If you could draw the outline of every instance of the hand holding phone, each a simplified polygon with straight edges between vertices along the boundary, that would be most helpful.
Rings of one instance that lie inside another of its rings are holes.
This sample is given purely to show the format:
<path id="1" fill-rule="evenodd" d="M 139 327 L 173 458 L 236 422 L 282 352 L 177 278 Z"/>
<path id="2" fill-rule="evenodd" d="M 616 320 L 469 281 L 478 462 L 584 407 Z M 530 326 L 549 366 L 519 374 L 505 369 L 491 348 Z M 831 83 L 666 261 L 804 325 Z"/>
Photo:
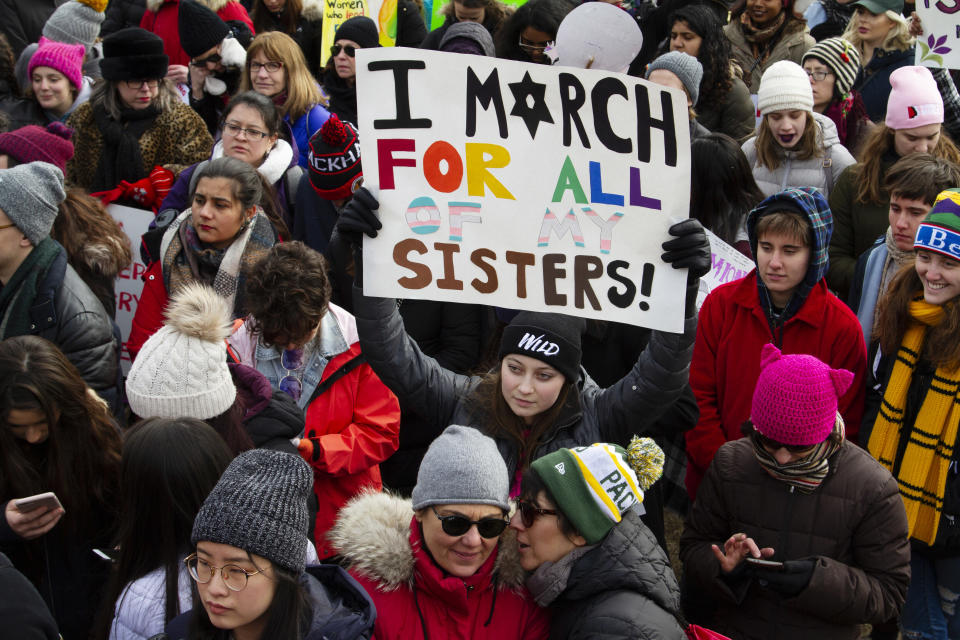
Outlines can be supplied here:
<path id="1" fill-rule="evenodd" d="M 746 562 L 750 565 L 756 568 L 777 571 L 784 571 L 784 562 L 775 561 L 759 558 L 747 557 Z"/>
<path id="2" fill-rule="evenodd" d="M 45 534 L 54 527 L 65 512 L 57 497 L 52 493 L 46 493 L 24 498 L 11 500 L 7 502 L 4 515 L 10 528 L 19 536 L 27 540 L 31 540 Z"/>

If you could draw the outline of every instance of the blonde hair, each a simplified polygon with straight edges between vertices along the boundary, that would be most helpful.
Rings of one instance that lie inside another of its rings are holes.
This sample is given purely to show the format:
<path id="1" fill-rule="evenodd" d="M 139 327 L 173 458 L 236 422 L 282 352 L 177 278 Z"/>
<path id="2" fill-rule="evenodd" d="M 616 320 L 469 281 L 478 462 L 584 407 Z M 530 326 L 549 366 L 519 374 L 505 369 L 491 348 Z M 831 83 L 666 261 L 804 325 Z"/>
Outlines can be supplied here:
<path id="1" fill-rule="evenodd" d="M 889 10 L 883 13 L 893 24 L 879 48 L 888 51 L 905 51 L 914 45 L 914 39 L 909 33 L 909 28 L 908 24 L 901 15 Z M 863 56 L 865 54 L 863 38 L 859 34 L 855 16 L 850 19 L 844 32 L 841 37 L 854 45 Z"/>
<path id="2" fill-rule="evenodd" d="M 279 108 L 283 117 L 288 117 L 290 121 L 295 121 L 307 113 L 317 104 L 326 105 L 316 81 L 310 72 L 301 48 L 288 34 L 277 31 L 258 34 L 248 47 L 240 91 L 253 90 L 250 75 L 250 65 L 259 52 L 268 60 L 282 63 L 285 80 L 286 101 Z"/>
<path id="3" fill-rule="evenodd" d="M 783 163 L 785 150 L 776 139 L 770 130 L 768 119 L 770 114 L 765 114 L 758 128 L 755 144 L 758 164 L 774 171 Z M 797 153 L 797 159 L 806 160 L 824 155 L 824 146 L 820 129 L 811 112 L 806 112 L 806 123 L 800 139 L 792 150 Z"/>

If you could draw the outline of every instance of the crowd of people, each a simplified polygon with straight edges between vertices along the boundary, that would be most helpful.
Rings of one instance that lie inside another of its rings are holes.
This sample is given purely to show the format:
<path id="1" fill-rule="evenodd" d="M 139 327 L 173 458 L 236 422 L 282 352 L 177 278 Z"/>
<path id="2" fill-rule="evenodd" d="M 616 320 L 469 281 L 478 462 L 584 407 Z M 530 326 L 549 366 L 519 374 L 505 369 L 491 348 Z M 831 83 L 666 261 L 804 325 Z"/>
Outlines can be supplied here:
<path id="1" fill-rule="evenodd" d="M 951 71 L 912 65 L 920 21 L 905 16 L 903 0 L 814 0 L 801 16 L 792 0 L 625 0 L 618 2 L 451 0 L 431 32 L 420 0 L 398 0 L 386 34 L 367 16 L 344 20 L 324 47 L 322 2 L 308 0 L 5 0 L 0 37 L 0 615 L 4 637 L 116 640 L 388 638 L 853 638 L 960 639 L 960 153 L 960 98 Z M 660 259 L 687 274 L 680 331 L 666 332 L 567 315 L 440 301 L 365 296 L 362 242 L 382 229 L 376 193 L 362 186 L 356 53 L 386 42 L 461 55 L 570 66 L 570 43 L 593 25 L 617 22 L 603 56 L 572 63 L 604 73 L 623 72 L 682 92 L 690 119 L 690 217 L 671 226 Z M 749 274 L 697 297 L 713 262 L 707 231 L 754 263 Z M 114 284 L 138 252 L 145 269 L 129 336 L 120 333 Z M 105 208 L 113 202 L 153 211 L 150 228 L 133 245 Z M 685 518 L 677 558 L 667 555 L 666 510 Z M 553 346 L 532 352 L 531 335 Z"/>

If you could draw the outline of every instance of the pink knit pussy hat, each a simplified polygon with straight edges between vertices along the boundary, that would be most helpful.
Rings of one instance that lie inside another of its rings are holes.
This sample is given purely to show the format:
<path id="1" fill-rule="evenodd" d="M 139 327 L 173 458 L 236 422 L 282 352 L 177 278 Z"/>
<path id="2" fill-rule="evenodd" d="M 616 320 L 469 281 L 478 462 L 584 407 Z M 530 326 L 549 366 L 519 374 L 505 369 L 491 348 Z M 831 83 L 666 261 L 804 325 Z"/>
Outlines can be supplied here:
<path id="1" fill-rule="evenodd" d="M 74 87 L 79 91 L 83 82 L 82 67 L 86 51 L 82 44 L 68 44 L 57 42 L 41 37 L 38 48 L 30 60 L 28 67 L 28 74 L 32 77 L 33 70 L 38 67 L 49 67 L 63 74 Z"/>
<path id="2" fill-rule="evenodd" d="M 855 375 L 844 369 L 832 369 L 814 356 L 804 354 L 784 355 L 773 345 L 768 343 L 763 346 L 761 353 L 761 370 L 753 395 L 751 419 L 757 431 L 775 441 L 790 445 L 815 445 L 825 441 L 835 426 L 839 397 L 849 388 Z"/>
<path id="3" fill-rule="evenodd" d="M 890 76 L 891 91 L 888 100 L 885 122 L 888 127 L 895 130 L 915 128 L 944 122 L 944 104 L 936 82 L 928 68 L 920 66 L 906 66 L 896 69 Z"/>

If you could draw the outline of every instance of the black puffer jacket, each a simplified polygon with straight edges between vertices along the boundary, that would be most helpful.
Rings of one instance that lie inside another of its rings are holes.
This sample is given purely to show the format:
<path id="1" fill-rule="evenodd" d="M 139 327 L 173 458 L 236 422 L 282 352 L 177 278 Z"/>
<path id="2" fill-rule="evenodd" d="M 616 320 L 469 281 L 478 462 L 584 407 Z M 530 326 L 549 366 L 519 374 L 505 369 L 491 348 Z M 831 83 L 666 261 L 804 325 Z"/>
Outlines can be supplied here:
<path id="1" fill-rule="evenodd" d="M 629 510 L 598 546 L 581 557 L 572 568 L 565 590 L 550 604 L 551 618 L 551 640 L 583 638 L 622 638 L 660 640 L 683 640 L 686 636 L 676 617 L 680 614 L 680 596 L 676 578 L 665 553 L 634 510 Z"/>
<path id="2" fill-rule="evenodd" d="M 32 333 L 53 342 L 76 367 L 87 384 L 97 392 L 114 407 L 117 401 L 118 379 L 118 345 L 114 336 L 113 323 L 101 303 L 72 267 L 67 264 L 66 251 L 61 248 L 61 253 L 54 261 L 38 286 L 38 293 L 30 310 Z"/>
<path id="3" fill-rule="evenodd" d="M 105 18 L 100 30 L 100 37 L 102 38 L 121 29 L 129 27 L 138 27 L 146 8 L 146 0 L 110 0 L 105 13 Z"/>
<path id="4" fill-rule="evenodd" d="M 583 373 L 571 390 L 558 418 L 530 458 L 535 459 L 556 450 L 598 442 L 623 442 L 633 434 L 643 435 L 649 432 L 658 419 L 682 394 L 688 381 L 690 360 L 696 331 L 696 315 L 685 318 L 684 332 L 680 334 L 652 331 L 648 344 L 629 374 L 610 387 L 603 390 Z M 475 407 L 470 397 L 480 382 L 480 377 L 456 374 L 424 354 L 405 330 L 394 299 L 366 297 L 354 287 L 354 310 L 362 349 L 370 365 L 381 379 L 398 397 L 402 406 L 417 406 L 426 430 L 438 436 L 449 424 L 473 426 L 485 433 L 490 420 Z M 520 453 L 511 441 L 499 437 L 497 442 L 512 478 L 520 461 Z"/>

